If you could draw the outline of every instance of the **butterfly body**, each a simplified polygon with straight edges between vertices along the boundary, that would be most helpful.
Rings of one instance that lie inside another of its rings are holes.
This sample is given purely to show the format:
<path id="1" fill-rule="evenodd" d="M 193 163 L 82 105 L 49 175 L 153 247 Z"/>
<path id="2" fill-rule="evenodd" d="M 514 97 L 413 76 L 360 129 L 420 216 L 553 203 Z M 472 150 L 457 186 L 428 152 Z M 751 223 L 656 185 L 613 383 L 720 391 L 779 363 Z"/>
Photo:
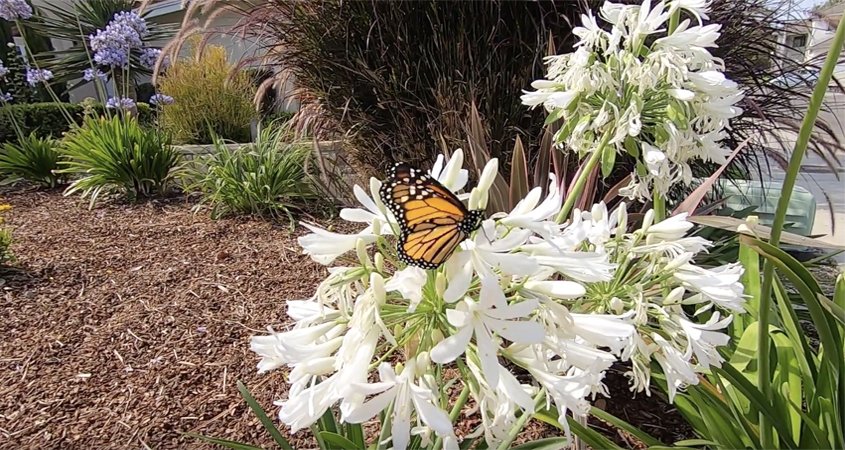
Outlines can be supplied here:
<path id="1" fill-rule="evenodd" d="M 440 266 L 460 244 L 464 240 L 479 227 L 483 218 L 483 211 L 479 210 L 470 211 L 461 202 L 456 195 L 425 172 L 403 163 L 398 163 L 392 169 L 380 190 L 381 199 L 399 221 L 400 233 L 398 252 L 400 259 L 407 264 L 427 269 L 434 269 Z"/>

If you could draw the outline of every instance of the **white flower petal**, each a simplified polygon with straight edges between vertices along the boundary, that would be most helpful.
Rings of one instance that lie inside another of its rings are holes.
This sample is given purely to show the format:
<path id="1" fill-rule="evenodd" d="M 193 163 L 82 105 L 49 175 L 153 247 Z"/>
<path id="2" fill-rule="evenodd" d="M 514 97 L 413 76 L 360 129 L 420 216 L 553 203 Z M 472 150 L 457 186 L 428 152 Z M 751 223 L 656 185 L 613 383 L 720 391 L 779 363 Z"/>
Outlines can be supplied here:
<path id="1" fill-rule="evenodd" d="M 458 357 L 465 352 L 472 336 L 472 327 L 466 326 L 458 330 L 456 334 L 450 336 L 437 344 L 430 352 L 431 360 L 440 364 L 444 364 L 453 361 Z"/>

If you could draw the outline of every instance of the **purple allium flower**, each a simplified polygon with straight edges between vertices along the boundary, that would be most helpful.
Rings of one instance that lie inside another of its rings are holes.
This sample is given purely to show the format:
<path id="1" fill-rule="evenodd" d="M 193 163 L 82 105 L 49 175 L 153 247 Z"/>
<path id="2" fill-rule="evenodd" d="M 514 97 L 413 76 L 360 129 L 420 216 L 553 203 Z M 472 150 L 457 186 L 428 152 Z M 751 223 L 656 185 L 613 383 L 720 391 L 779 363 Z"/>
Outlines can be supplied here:
<path id="1" fill-rule="evenodd" d="M 0 18 L 10 21 L 14 21 L 20 19 L 25 20 L 30 18 L 33 13 L 32 7 L 23 0 L 0 0 Z"/>
<path id="2" fill-rule="evenodd" d="M 127 110 L 131 109 L 135 107 L 135 103 L 133 99 L 125 97 L 112 97 L 108 99 L 106 104 L 107 108 L 114 109 Z"/>
<path id="3" fill-rule="evenodd" d="M 149 102 L 150 104 L 159 106 L 172 104 L 174 101 L 173 97 L 163 94 L 156 94 L 151 96 Z"/>
<path id="4" fill-rule="evenodd" d="M 84 70 L 83 75 L 83 79 L 86 81 L 92 81 L 96 79 L 99 79 L 103 81 L 108 81 L 108 74 L 104 73 L 98 69 L 89 68 Z"/>
<path id="5" fill-rule="evenodd" d="M 94 61 L 99 65 L 118 67 L 123 67 L 128 64 L 129 58 L 128 49 L 118 48 L 104 48 L 94 53 Z"/>
<path id="6" fill-rule="evenodd" d="M 150 69 L 154 67 L 157 60 L 161 53 L 161 50 L 156 48 L 146 48 L 142 50 L 140 57 L 140 63 L 144 66 Z"/>
<path id="7" fill-rule="evenodd" d="M 3 79 L 5 76 L 9 71 L 9 69 L 4 66 L 1 59 L 0 61 L 0 79 Z"/>
<path id="8" fill-rule="evenodd" d="M 45 82 L 53 78 L 53 74 L 50 70 L 44 69 L 39 69 L 27 68 L 26 77 L 27 81 L 30 86 L 34 87 L 40 82 Z"/>
<path id="9" fill-rule="evenodd" d="M 124 25 L 130 27 L 137 33 L 139 37 L 146 37 L 149 33 L 146 21 L 133 11 L 125 11 L 123 12 L 119 12 L 115 14 L 110 24 L 117 25 Z"/>
<path id="10" fill-rule="evenodd" d="M 97 64 L 118 67 L 122 67 L 128 64 L 130 49 L 142 47 L 142 38 L 148 34 L 146 22 L 134 12 L 121 12 L 116 14 L 106 27 L 89 36 L 91 48 L 94 53 L 94 59 Z"/>
<path id="11" fill-rule="evenodd" d="M 12 97 L 11 93 L 6 93 L 0 92 L 0 103 L 7 103 L 12 101 L 13 99 L 13 95 Z"/>

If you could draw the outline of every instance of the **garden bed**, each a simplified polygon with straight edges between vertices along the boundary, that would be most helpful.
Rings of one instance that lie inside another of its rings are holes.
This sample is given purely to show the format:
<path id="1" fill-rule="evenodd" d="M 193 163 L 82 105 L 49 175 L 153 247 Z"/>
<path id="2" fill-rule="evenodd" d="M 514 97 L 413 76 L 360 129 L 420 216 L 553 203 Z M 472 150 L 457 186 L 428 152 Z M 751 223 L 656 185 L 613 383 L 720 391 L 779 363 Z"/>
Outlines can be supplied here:
<path id="1" fill-rule="evenodd" d="M 282 376 L 257 376 L 254 354 L 249 351 L 248 338 L 269 324 L 285 321 L 283 299 L 308 297 L 325 270 L 301 254 L 293 236 L 286 228 L 251 220 L 213 220 L 191 213 L 190 205 L 179 199 L 131 206 L 110 204 L 90 211 L 79 205 L 77 198 L 64 198 L 59 191 L 5 194 L 14 209 L 6 215 L 14 233 L 17 264 L 2 274 L 4 295 L 0 330 L 0 448 L 82 448 L 86 447 L 169 448 L 202 447 L 197 441 L 181 433 L 194 432 L 265 444 L 269 443 L 236 391 L 235 382 L 242 379 L 266 408 L 286 391 Z"/>
<path id="2" fill-rule="evenodd" d="M 111 447 L 167 449 L 208 447 L 183 433 L 191 432 L 272 446 L 265 433 L 236 391 L 236 380 L 243 380 L 267 411 L 277 412 L 271 403 L 285 395 L 285 380 L 279 373 L 259 376 L 255 370 L 256 357 L 249 349 L 249 337 L 270 323 L 280 326 L 285 322 L 283 299 L 309 297 L 326 270 L 303 255 L 287 227 L 249 219 L 210 220 L 205 214 L 194 214 L 184 197 L 133 205 L 106 203 L 90 211 L 74 197 L 63 197 L 60 191 L 6 191 L 4 197 L 14 208 L 6 215 L 14 233 L 17 262 L 2 273 L 4 295 L 0 324 L 0 448 L 56 448 Z M 669 442 L 691 436 L 678 414 L 657 396 L 632 398 L 619 370 L 612 370 L 607 381 L 614 398 L 599 400 L 598 405 Z M 598 422 L 593 423 L 622 446 L 639 447 L 635 439 Z M 526 428 L 521 438 L 538 438 L 553 431 L 536 423 Z M 309 430 L 295 435 L 296 448 L 312 448 Z"/>

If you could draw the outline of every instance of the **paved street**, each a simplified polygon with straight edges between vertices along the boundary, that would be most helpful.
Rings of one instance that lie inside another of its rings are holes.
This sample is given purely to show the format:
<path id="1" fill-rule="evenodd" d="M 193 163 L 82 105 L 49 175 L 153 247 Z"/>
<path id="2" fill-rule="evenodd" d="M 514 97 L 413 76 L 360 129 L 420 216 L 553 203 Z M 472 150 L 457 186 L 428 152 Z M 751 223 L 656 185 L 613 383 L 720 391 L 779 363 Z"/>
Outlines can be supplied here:
<path id="1" fill-rule="evenodd" d="M 845 151 L 841 150 L 836 155 L 838 167 L 830 170 L 826 161 L 817 155 L 810 153 L 805 157 L 797 185 L 809 190 L 813 195 L 817 204 L 816 215 L 812 233 L 816 235 L 824 235 L 826 240 L 841 245 L 845 245 Z M 833 111 L 820 113 L 820 119 L 825 120 L 834 130 L 841 141 L 845 144 L 845 94 L 839 93 L 829 93 L 826 100 L 827 104 L 832 106 Z M 763 177 L 774 181 L 782 181 L 786 173 L 772 160 L 770 178 Z M 784 140 L 791 146 L 794 142 L 794 133 L 783 133 Z M 837 259 L 845 265 L 845 255 L 840 255 Z M 769 145 L 778 145 L 771 142 Z"/>

